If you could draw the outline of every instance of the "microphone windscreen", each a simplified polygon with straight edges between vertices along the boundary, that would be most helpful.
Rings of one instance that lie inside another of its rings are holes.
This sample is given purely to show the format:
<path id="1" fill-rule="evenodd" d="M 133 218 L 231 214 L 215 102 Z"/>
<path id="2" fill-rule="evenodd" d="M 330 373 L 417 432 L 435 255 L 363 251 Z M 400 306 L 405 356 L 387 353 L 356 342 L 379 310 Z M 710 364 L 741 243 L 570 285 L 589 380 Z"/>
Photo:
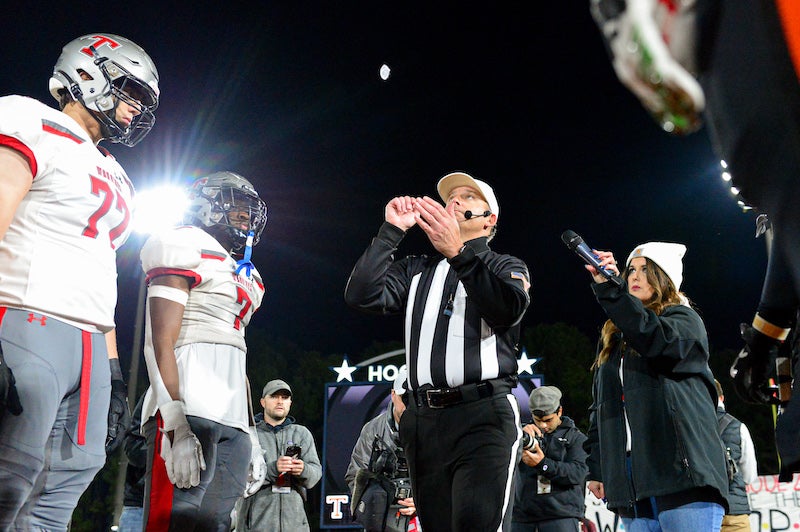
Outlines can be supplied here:
<path id="1" fill-rule="evenodd" d="M 563 243 L 567 245 L 570 249 L 574 249 L 576 247 L 582 242 L 582 238 L 578 234 L 571 230 L 567 230 L 562 233 L 561 238 Z"/>

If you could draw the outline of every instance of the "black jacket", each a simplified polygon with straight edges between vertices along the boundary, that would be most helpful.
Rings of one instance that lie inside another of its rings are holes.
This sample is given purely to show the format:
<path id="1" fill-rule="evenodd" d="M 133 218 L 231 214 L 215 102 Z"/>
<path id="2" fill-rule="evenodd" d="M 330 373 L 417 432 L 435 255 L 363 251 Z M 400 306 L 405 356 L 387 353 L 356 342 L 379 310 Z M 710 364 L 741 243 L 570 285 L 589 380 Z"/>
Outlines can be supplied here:
<path id="1" fill-rule="evenodd" d="M 737 466 L 733 474 L 733 478 L 729 480 L 729 488 L 728 499 L 730 507 L 728 515 L 746 515 L 751 513 L 751 510 L 742 471 L 738 468 L 738 464 L 742 457 L 741 421 L 727 413 L 723 407 L 717 407 L 717 417 L 720 428 L 724 422 L 724 428 L 720 436 L 725 446 L 730 453 L 730 458 Z"/>
<path id="2" fill-rule="evenodd" d="M 717 396 L 708 360 L 709 355 L 707 336 L 703 322 L 694 310 L 684 305 L 670 306 L 659 316 L 644 307 L 641 301 L 627 293 L 627 286 L 618 287 L 609 282 L 592 284 L 596 297 L 608 316 L 622 332 L 622 340 L 608 360 L 595 371 L 593 383 L 593 403 L 590 408 L 590 426 L 586 448 L 588 452 L 589 479 L 603 482 L 609 510 L 631 516 L 635 501 L 643 501 L 647 504 L 636 505 L 638 514 L 650 507 L 648 498 L 654 497 L 659 511 L 696 501 L 718 502 L 727 508 L 726 496 L 728 489 L 724 449 L 717 431 L 716 405 Z M 626 414 L 631 428 L 630 460 L 632 472 L 629 479 L 626 468 Z M 620 363 L 623 368 L 624 387 L 619 375 Z"/>
<path id="3" fill-rule="evenodd" d="M 585 507 L 585 481 L 588 470 L 586 463 L 586 453 L 582 446 L 587 438 L 575 425 L 572 419 L 563 415 L 561 424 L 553 433 L 545 434 L 543 448 L 545 457 L 537 466 L 532 467 L 520 462 L 517 467 L 515 482 L 515 497 L 512 522 L 531 523 L 566 517 L 583 518 Z M 540 475 L 550 481 L 550 493 L 538 494 L 538 479 Z"/>

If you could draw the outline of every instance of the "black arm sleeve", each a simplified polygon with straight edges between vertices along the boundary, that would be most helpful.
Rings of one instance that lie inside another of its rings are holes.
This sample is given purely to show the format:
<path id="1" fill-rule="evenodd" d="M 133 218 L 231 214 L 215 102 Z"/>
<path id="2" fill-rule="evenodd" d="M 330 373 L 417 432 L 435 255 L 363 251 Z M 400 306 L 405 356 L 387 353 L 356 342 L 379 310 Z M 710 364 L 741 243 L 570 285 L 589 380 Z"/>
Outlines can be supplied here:
<path id="1" fill-rule="evenodd" d="M 455 270 L 469 297 L 477 306 L 481 316 L 491 327 L 512 327 L 520 322 L 530 302 L 529 290 L 530 284 L 530 276 L 527 267 L 523 261 L 509 255 L 499 255 L 494 257 L 487 263 L 478 256 L 468 244 L 459 254 L 449 260 L 451 267 Z"/>
<path id="2" fill-rule="evenodd" d="M 395 263 L 393 254 L 405 233 L 392 224 L 384 223 L 376 236 L 354 266 L 346 286 L 344 296 L 347 304 L 360 310 L 380 314 L 393 314 L 402 311 L 407 296 L 408 282 L 403 263 Z"/>

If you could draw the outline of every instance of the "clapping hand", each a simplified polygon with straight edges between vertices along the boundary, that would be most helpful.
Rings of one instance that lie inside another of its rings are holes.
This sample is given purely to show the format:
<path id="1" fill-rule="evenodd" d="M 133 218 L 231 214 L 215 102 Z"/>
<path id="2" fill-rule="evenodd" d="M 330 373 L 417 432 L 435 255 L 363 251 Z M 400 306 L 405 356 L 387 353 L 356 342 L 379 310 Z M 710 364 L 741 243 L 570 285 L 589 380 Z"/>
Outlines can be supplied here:
<path id="1" fill-rule="evenodd" d="M 414 209 L 415 199 L 409 196 L 402 196 L 391 199 L 385 208 L 385 221 L 399 228 L 405 232 L 416 224 L 415 212 Z"/>

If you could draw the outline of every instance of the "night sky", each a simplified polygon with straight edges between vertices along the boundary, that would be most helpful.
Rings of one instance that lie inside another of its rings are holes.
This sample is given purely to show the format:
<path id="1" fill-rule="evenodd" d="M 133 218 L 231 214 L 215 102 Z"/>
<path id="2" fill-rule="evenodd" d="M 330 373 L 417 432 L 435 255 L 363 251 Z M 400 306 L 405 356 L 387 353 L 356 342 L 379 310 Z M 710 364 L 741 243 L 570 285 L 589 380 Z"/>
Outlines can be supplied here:
<path id="1" fill-rule="evenodd" d="M 532 303 L 523 325 L 563 322 L 577 326 L 593 340 L 604 318 L 589 289 L 590 277 L 559 238 L 564 229 L 573 229 L 595 248 L 612 250 L 623 260 L 634 246 L 648 240 L 678 241 L 687 244 L 683 289 L 702 311 L 713 347 L 739 347 L 738 323 L 753 319 L 766 261 L 763 241 L 754 239 L 754 214 L 743 213 L 719 177 L 719 166 L 705 128 L 684 139 L 664 134 L 614 76 L 599 33 L 590 17 L 587 0 L 471 7 L 413 2 L 312 3 L 296 2 L 225 2 L 210 10 L 182 3 L 114 3 L 77 9 L 62 4 L 3 21 L 0 39 L 5 58 L 0 78 L 0 94 L 27 94 L 55 106 L 46 85 L 62 46 L 81 34 L 103 31 L 126 36 L 146 48 L 160 70 L 162 95 L 155 128 L 136 148 L 104 144 L 120 160 L 139 191 L 165 182 L 180 183 L 212 171 L 231 170 L 250 178 L 269 207 L 269 220 L 253 258 L 265 281 L 267 294 L 251 325 L 315 351 L 358 355 L 374 341 L 401 340 L 401 321 L 364 315 L 346 307 L 342 294 L 351 267 L 380 226 L 386 201 L 397 195 L 434 195 L 437 178 L 460 169 L 492 184 L 502 209 L 493 249 L 525 259 L 532 273 Z M 132 337 L 141 237 L 132 237 L 120 252 L 120 303 L 117 328 L 123 344 Z M 399 254 L 428 252 L 432 249 L 418 230 L 411 230 Z M 386 82 L 378 74 L 384 62 L 392 69 Z"/>

